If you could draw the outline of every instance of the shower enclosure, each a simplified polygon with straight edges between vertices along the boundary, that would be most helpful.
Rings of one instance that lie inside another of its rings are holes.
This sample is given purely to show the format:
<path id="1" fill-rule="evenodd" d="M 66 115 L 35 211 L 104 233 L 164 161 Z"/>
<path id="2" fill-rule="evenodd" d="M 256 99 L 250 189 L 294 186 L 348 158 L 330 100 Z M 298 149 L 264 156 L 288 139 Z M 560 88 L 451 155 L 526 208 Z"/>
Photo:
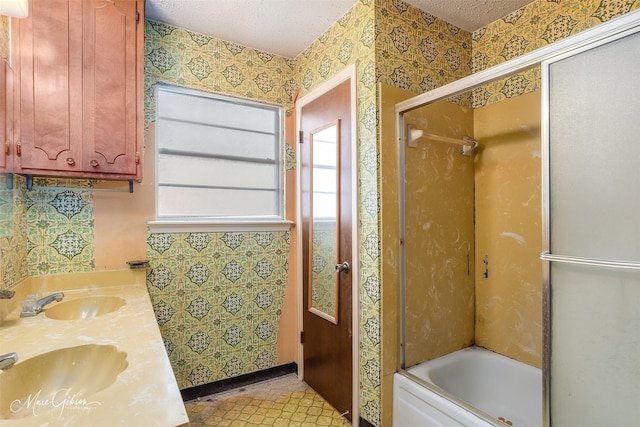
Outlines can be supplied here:
<path id="1" fill-rule="evenodd" d="M 640 99 L 640 10 L 396 105 L 401 197 L 400 233 L 401 247 L 401 342 L 399 374 L 413 379 L 407 368 L 475 344 L 543 368 L 543 425 L 627 425 L 640 418 L 640 372 L 637 354 L 640 347 L 640 312 L 636 306 L 640 299 L 640 175 L 639 171 Z M 540 66 L 542 90 L 537 92 L 539 127 L 514 123 L 509 132 L 491 136 L 481 110 L 464 105 L 467 91 Z M 505 259 L 525 247 L 528 251 L 525 259 L 511 264 L 527 265 L 528 279 L 510 282 L 511 289 L 522 288 L 519 305 L 531 304 L 539 312 L 538 337 L 520 333 L 536 321 L 534 317 L 519 318 L 513 304 L 487 306 L 502 298 L 493 284 L 499 274 L 517 279 L 525 269 L 504 269 Z M 492 163 L 492 149 L 529 138 L 536 139 L 537 150 L 528 145 L 528 166 L 535 157 L 537 170 L 523 168 L 522 156 Z M 495 180 L 490 172 L 505 167 L 513 167 L 512 178 L 537 179 L 537 194 L 509 193 L 510 179 Z M 521 230 L 530 229 L 537 237 L 522 234 L 510 226 L 496 231 L 491 227 L 506 224 L 502 211 L 527 205 L 538 219 L 523 218 Z M 501 426 L 496 419 L 484 417 L 482 422 Z M 429 388 L 451 402 L 455 397 Z M 500 333 L 491 332 L 497 322 L 504 326 Z"/>
<path id="2" fill-rule="evenodd" d="M 498 422 L 501 418 L 522 426 L 535 427 L 540 425 L 541 414 L 542 304 L 541 236 L 540 157 L 540 95 L 539 91 L 475 109 L 469 107 L 469 93 L 427 104 L 404 114 L 406 142 L 403 146 L 404 307 L 402 368 L 428 386 L 433 381 L 446 392 L 474 407 L 470 410 L 484 413 L 478 418 Z M 494 365 L 506 370 L 477 368 L 488 354 L 473 347 L 487 348 L 504 356 Z M 509 358 L 533 365 L 524 370 L 523 376 L 506 374 Z M 506 389 L 518 391 L 509 393 L 509 403 L 503 400 L 478 405 L 491 395 L 504 395 Z M 421 419 L 413 423 L 399 414 L 394 421 L 399 424 L 431 426 L 430 420 Z M 443 424 L 469 421 L 439 407 L 436 412 L 445 412 L 449 418 Z M 446 360 L 452 362 L 452 370 L 430 368 L 434 362 L 440 366 Z M 465 372 L 458 377 L 445 379 L 442 372 Z M 412 393 L 403 382 L 398 395 L 406 396 Z M 535 388 L 519 393 L 528 380 Z M 509 382 L 514 378 L 521 378 L 517 385 Z M 427 372 L 440 372 L 433 377 Z M 410 413 L 400 408 L 397 413 Z M 484 390 L 476 394 L 470 390 Z"/>

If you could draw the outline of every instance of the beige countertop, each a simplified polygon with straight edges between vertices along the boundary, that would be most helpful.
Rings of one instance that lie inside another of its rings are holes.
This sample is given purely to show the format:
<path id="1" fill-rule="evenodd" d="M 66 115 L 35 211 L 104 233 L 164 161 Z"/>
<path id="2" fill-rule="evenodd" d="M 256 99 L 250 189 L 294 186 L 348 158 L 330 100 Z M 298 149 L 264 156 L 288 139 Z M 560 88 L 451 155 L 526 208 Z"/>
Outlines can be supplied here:
<path id="1" fill-rule="evenodd" d="M 145 269 L 70 274 L 29 278 L 15 287 L 16 295 L 10 300 L 1 300 L 0 313 L 0 354 L 16 352 L 20 361 L 14 366 L 0 373 L 0 394 L 14 395 L 3 387 L 3 374 L 14 368 L 17 373 L 20 364 L 35 356 L 58 349 L 91 344 L 115 346 L 118 351 L 126 353 L 127 368 L 119 373 L 111 385 L 88 396 L 79 395 L 74 398 L 64 390 L 57 396 L 57 401 L 37 399 L 38 389 L 31 390 L 17 402 L 13 402 L 9 412 L 4 408 L 0 408 L 0 425 L 5 426 L 61 425 L 68 426 L 175 426 L 188 425 L 188 418 L 159 330 L 145 283 Z M 74 320 L 55 320 L 46 316 L 46 310 L 74 299 L 97 295 L 117 296 L 125 300 L 125 304 L 117 310 L 97 317 Z M 45 295 L 61 290 L 65 295 L 62 302 L 49 304 L 43 312 L 34 317 L 19 318 L 20 303 L 27 294 L 38 292 Z M 108 362 L 97 356 L 90 366 L 90 372 L 98 376 L 109 370 Z M 45 369 L 50 376 L 57 367 L 51 366 Z M 5 419 L 14 415 L 22 418 Z"/>

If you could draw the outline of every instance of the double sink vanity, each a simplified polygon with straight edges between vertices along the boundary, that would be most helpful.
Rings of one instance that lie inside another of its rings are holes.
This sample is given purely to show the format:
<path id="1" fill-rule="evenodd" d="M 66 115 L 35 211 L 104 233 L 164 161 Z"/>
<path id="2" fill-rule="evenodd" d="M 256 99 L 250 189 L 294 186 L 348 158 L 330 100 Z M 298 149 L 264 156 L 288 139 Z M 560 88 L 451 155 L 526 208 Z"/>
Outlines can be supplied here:
<path id="1" fill-rule="evenodd" d="M 90 426 L 177 426 L 188 425 L 187 414 L 159 330 L 145 283 L 145 269 L 125 270 L 29 277 L 12 289 L 15 293 L 9 299 L 6 294 L 0 303 L 0 424 L 7 427 L 41 425 Z M 35 296 L 47 304 L 31 312 L 34 304 L 24 303 Z"/>

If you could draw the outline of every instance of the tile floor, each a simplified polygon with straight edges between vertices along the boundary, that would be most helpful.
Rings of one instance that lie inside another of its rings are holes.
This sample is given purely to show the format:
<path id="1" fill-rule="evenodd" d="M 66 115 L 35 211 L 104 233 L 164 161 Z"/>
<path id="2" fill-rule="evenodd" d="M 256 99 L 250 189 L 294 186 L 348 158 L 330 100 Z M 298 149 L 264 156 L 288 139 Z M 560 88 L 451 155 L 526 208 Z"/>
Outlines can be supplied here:
<path id="1" fill-rule="evenodd" d="M 306 384 L 298 379 L 296 375 L 292 374 L 222 393 L 197 399 L 185 403 L 191 427 L 218 426 L 243 427 L 248 426 L 298 426 L 303 427 L 326 426 L 350 426 L 351 424 L 345 419 L 319 395 Z"/>

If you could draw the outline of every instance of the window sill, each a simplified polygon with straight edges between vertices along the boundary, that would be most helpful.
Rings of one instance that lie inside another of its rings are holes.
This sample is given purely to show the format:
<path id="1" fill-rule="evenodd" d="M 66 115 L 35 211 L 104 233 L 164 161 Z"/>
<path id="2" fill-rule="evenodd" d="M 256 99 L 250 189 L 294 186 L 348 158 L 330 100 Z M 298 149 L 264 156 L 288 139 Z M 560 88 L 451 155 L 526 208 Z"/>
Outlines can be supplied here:
<path id="1" fill-rule="evenodd" d="M 147 221 L 150 233 L 171 233 L 194 232 L 243 232 L 286 231 L 290 230 L 293 225 L 294 227 L 294 222 L 289 220 L 283 220 L 279 221 L 221 221 L 217 222 L 211 221 Z"/>

